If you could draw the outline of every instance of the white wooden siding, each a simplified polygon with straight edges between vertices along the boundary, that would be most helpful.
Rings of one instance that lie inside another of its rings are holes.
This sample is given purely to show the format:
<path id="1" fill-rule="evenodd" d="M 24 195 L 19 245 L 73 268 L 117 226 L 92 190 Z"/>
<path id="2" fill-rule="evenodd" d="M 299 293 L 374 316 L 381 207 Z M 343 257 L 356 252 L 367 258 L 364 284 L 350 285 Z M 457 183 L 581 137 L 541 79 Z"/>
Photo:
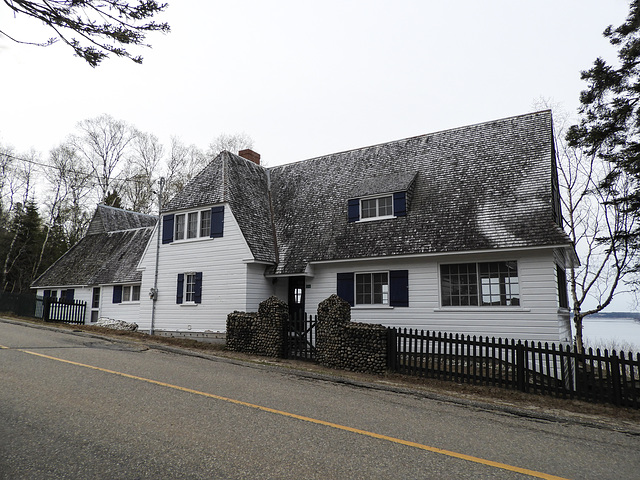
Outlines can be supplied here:
<path id="1" fill-rule="evenodd" d="M 119 320 L 131 323 L 136 323 L 140 326 L 139 321 L 141 317 L 141 305 L 143 293 L 141 288 L 141 301 L 137 302 L 129 302 L 113 303 L 113 285 L 101 286 L 101 292 L 99 317 L 106 317 L 112 319 Z"/>
<path id="2" fill-rule="evenodd" d="M 154 330 L 181 330 L 221 332 L 226 330 L 226 320 L 227 314 L 236 310 L 247 310 L 247 287 L 250 282 L 253 289 L 258 284 L 254 279 L 248 282 L 248 264 L 242 260 L 253 259 L 250 250 L 228 205 L 225 205 L 224 222 L 224 236 L 220 238 L 197 239 L 160 245 L 158 285 L 158 296 L 155 313 Z M 150 330 L 152 303 L 149 299 L 149 291 L 153 286 L 154 278 L 157 232 L 157 228 L 139 265 L 143 272 L 139 326 L 143 330 Z M 198 304 L 176 304 L 177 282 L 178 273 L 202 272 L 202 302 Z"/>
<path id="3" fill-rule="evenodd" d="M 457 255 L 403 259 L 370 260 L 354 262 L 317 264 L 313 266 L 314 277 L 307 279 L 306 302 L 307 313 L 315 313 L 319 302 L 337 291 L 337 272 L 349 272 L 389 270 L 409 270 L 409 307 L 355 307 L 351 309 L 352 321 L 383 324 L 387 326 L 440 331 L 480 336 L 491 336 L 552 342 L 569 341 L 559 319 L 553 250 L 549 249 L 499 254 Z M 439 264 L 446 263 L 498 261 L 503 260 L 517 260 L 521 305 L 512 307 L 440 307 Z"/>
<path id="4" fill-rule="evenodd" d="M 246 306 L 244 311 L 251 312 L 257 312 L 260 303 L 273 295 L 276 295 L 276 286 L 271 278 L 265 278 L 264 273 L 266 266 L 263 264 L 247 264 Z"/>

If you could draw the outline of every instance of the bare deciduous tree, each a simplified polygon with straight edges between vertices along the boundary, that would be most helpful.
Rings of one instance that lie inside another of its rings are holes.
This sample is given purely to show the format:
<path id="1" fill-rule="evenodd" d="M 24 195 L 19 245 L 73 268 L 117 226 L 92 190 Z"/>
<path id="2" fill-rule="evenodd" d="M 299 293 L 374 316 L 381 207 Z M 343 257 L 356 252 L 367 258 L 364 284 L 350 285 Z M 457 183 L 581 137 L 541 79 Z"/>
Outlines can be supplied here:
<path id="1" fill-rule="evenodd" d="M 240 150 L 253 148 L 253 141 L 251 137 L 245 133 L 227 134 L 224 133 L 217 136 L 209 145 L 207 152 L 207 157 L 211 160 L 216 156 L 223 151 L 228 151 L 232 153 L 237 154 Z"/>
<path id="2" fill-rule="evenodd" d="M 568 121 L 567 115 L 562 113 L 554 117 L 557 134 L 559 180 L 564 217 L 569 235 L 575 245 L 581 265 L 570 269 L 569 281 L 576 334 L 576 345 L 581 353 L 583 346 L 582 330 L 584 317 L 600 312 L 609 306 L 616 295 L 621 294 L 626 283 L 632 276 L 635 254 L 624 232 L 634 228 L 635 218 L 615 200 L 611 190 L 600 188 L 601 182 L 610 175 L 612 166 L 595 155 L 587 153 L 579 148 L 569 146 L 565 139 Z M 623 196 L 629 186 L 620 176 L 614 189 Z M 594 308 L 585 308 L 589 300 L 597 303 Z"/>
<path id="3" fill-rule="evenodd" d="M 178 137 L 172 137 L 171 142 L 171 146 L 167 163 L 165 176 L 166 182 L 162 202 L 163 205 L 183 188 L 189 180 L 204 168 L 209 162 L 208 157 L 194 145 L 186 146 Z"/>
<path id="4" fill-rule="evenodd" d="M 123 200 L 127 208 L 143 213 L 151 213 L 156 206 L 154 188 L 156 182 L 160 175 L 158 169 L 163 157 L 164 151 L 163 146 L 155 135 L 135 130 L 133 140 L 131 144 L 131 154 L 130 161 L 125 170 L 125 178 L 121 190 Z"/>
<path id="5" fill-rule="evenodd" d="M 134 138 L 134 131 L 126 122 L 115 119 L 109 115 L 104 114 L 97 117 L 79 122 L 78 127 L 80 133 L 71 137 L 69 141 L 78 153 L 79 157 L 86 163 L 96 184 L 98 201 L 104 201 L 111 190 L 120 188 L 119 182 L 121 174 L 129 155 L 129 148 Z"/>

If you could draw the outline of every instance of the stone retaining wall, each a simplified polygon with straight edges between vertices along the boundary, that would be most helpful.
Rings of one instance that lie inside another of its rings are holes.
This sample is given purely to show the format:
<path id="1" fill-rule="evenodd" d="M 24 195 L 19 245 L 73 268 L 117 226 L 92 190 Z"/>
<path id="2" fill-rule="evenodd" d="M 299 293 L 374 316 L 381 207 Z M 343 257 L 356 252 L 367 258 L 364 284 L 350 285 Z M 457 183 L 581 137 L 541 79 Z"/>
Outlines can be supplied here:
<path id="1" fill-rule="evenodd" d="M 227 318 L 227 346 L 229 350 L 274 357 L 283 357 L 285 353 L 285 331 L 288 320 L 288 308 L 287 304 L 272 296 L 260 304 L 257 313 L 234 312 L 229 314 Z"/>
<path id="2" fill-rule="evenodd" d="M 333 295 L 319 304 L 316 331 L 316 361 L 326 367 L 366 373 L 383 374 L 387 366 L 387 328 L 381 325 L 361 323 L 350 322 L 351 306 L 337 295 Z M 286 357 L 286 348 L 288 317 L 288 309 L 287 304 L 272 296 L 260 305 L 257 313 L 234 312 L 227 316 L 227 346 L 229 350 L 274 357 Z"/>
<path id="3" fill-rule="evenodd" d="M 358 372 L 382 374 L 386 371 L 387 359 L 387 328 L 381 325 L 361 323 L 351 323 L 350 318 L 351 307 L 348 303 L 336 295 L 332 295 L 318 305 L 317 340 L 317 361 L 324 366 Z"/>

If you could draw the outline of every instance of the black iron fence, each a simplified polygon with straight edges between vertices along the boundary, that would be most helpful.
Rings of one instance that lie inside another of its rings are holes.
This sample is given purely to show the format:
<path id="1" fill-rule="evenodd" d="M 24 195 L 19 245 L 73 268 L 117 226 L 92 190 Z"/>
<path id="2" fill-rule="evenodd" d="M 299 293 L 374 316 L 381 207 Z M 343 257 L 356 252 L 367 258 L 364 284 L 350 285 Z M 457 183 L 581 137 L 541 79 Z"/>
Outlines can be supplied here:
<path id="1" fill-rule="evenodd" d="M 387 354 L 389 370 L 404 374 L 514 389 L 520 391 L 595 402 L 603 402 L 640 409 L 640 354 L 610 352 L 590 349 L 580 355 L 573 346 L 510 340 L 488 338 L 389 328 Z"/>
<path id="2" fill-rule="evenodd" d="M 297 314 L 290 316 L 285 335 L 286 341 L 286 357 L 310 360 L 316 360 L 316 334 L 317 316 Z"/>
<path id="3" fill-rule="evenodd" d="M 86 301 L 70 300 L 50 297 L 38 298 L 41 303 L 42 314 L 40 317 L 45 321 L 60 322 L 72 324 L 85 324 L 87 305 Z M 38 313 L 38 306 L 35 311 Z"/>

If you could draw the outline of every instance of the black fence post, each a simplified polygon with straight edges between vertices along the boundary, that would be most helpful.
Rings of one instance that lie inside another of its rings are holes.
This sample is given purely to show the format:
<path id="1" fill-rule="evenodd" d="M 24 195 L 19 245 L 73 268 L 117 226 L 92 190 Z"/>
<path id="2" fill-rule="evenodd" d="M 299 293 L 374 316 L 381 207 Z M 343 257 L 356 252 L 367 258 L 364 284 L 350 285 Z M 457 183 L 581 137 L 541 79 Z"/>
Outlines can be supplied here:
<path id="1" fill-rule="evenodd" d="M 395 328 L 390 328 L 390 326 L 387 330 L 387 366 L 391 371 L 396 371 L 397 367 L 397 332 Z"/>
<path id="2" fill-rule="evenodd" d="M 48 322 L 50 319 L 50 313 L 51 297 L 44 297 L 43 310 L 43 321 Z"/>
<path id="3" fill-rule="evenodd" d="M 611 364 L 611 386 L 613 397 L 613 403 L 616 405 L 620 405 L 621 401 L 621 390 L 620 371 L 620 367 L 619 360 L 616 354 L 616 350 L 613 350 L 609 357 L 609 360 Z"/>
<path id="4" fill-rule="evenodd" d="M 519 391 L 526 392 L 526 362 L 525 348 L 521 341 L 518 341 L 516 348 L 516 365 L 517 387 Z"/>

